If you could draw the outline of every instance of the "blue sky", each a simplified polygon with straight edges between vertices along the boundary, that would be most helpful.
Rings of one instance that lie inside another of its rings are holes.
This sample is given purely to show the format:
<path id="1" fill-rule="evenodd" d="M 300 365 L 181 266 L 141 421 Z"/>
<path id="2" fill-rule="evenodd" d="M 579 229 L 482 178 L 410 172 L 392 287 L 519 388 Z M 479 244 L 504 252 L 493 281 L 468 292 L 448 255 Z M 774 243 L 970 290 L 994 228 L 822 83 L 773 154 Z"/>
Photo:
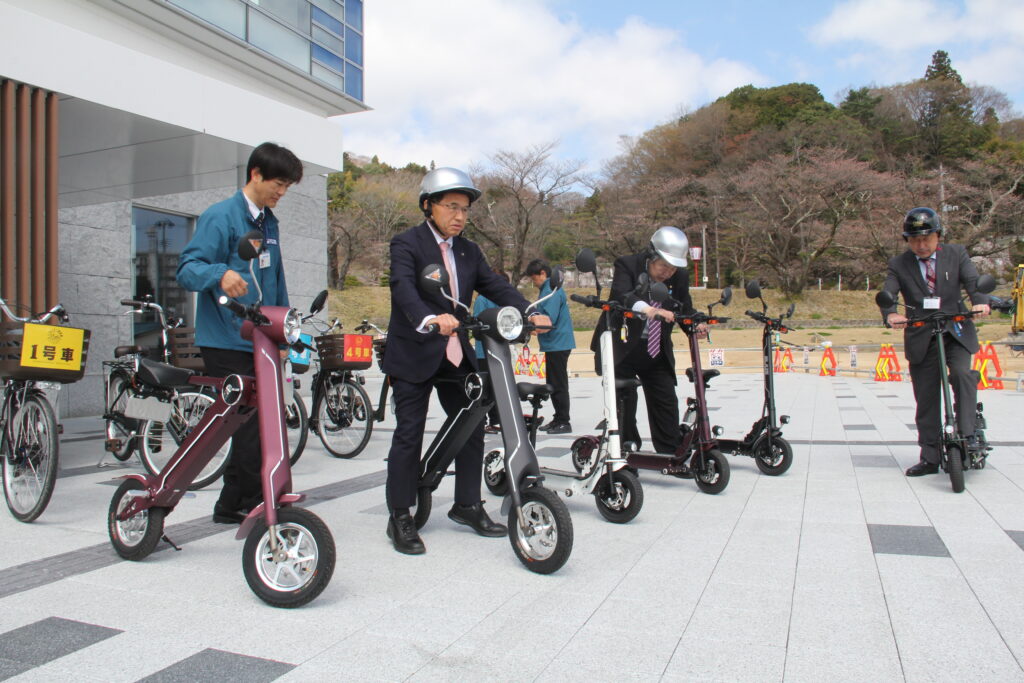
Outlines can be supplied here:
<path id="1" fill-rule="evenodd" d="M 1024 104 L 1024 12 L 1023 0 L 791 0 L 777 3 L 722 0 L 716 2 L 571 0 L 374 0 L 364 5 L 366 34 L 365 100 L 375 111 L 340 117 L 348 150 L 401 166 L 410 161 L 467 167 L 486 163 L 488 156 L 499 150 L 519 151 L 557 139 L 559 157 L 582 160 L 593 173 L 621 150 L 621 136 L 632 136 L 703 105 L 743 84 L 770 86 L 799 81 L 816 84 L 828 100 L 836 102 L 846 88 L 901 83 L 921 76 L 936 49 L 946 49 L 966 81 L 993 86 L 1007 94 L 1018 113 Z"/>

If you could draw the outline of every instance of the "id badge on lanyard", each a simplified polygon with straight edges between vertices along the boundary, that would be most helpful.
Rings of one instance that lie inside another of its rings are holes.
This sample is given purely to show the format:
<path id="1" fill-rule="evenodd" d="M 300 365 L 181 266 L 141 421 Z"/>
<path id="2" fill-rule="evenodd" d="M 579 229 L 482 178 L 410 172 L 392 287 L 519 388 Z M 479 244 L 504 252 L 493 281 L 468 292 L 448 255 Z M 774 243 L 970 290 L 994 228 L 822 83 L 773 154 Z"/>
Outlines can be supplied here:
<path id="1" fill-rule="evenodd" d="M 931 297 L 924 297 L 922 304 L 924 309 L 931 310 L 938 310 L 941 305 L 941 301 L 940 297 L 933 296 Z"/>
<path id="2" fill-rule="evenodd" d="M 269 251 L 263 251 L 259 256 L 259 267 L 262 269 L 269 268 L 271 265 L 271 256 Z"/>

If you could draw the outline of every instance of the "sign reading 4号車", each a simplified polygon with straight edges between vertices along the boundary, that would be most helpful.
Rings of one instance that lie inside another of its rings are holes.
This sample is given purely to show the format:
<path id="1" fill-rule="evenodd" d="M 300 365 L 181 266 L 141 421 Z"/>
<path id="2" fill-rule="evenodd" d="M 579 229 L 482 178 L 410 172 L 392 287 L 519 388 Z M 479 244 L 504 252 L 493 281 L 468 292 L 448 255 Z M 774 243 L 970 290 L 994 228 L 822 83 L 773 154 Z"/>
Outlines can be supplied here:
<path id="1" fill-rule="evenodd" d="M 74 371 L 79 371 L 82 366 L 82 357 L 85 331 L 81 329 L 38 324 L 25 323 L 22 342 L 21 366 Z"/>

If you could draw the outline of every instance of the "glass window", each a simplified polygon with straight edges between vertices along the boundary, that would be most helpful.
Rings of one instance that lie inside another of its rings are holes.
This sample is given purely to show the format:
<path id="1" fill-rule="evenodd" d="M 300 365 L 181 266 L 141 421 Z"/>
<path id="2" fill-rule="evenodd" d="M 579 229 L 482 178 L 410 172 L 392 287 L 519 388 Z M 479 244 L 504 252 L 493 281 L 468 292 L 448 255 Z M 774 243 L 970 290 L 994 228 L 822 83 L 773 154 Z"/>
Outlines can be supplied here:
<path id="1" fill-rule="evenodd" d="M 363 96 L 362 69 L 346 61 L 345 68 L 345 92 L 356 100 L 363 101 Z"/>
<path id="2" fill-rule="evenodd" d="M 333 34 L 314 25 L 312 28 L 312 36 L 314 40 L 337 54 L 344 54 L 344 45 L 342 40 Z"/>
<path id="3" fill-rule="evenodd" d="M 314 7 L 312 10 L 312 16 L 313 20 L 333 32 L 339 36 L 343 35 L 343 27 L 342 22 L 319 9 Z"/>
<path id="4" fill-rule="evenodd" d="M 362 36 L 354 31 L 350 28 L 346 27 L 345 34 L 345 57 L 356 64 L 363 65 L 363 51 Z"/>
<path id="5" fill-rule="evenodd" d="M 194 326 L 193 295 L 176 282 L 176 273 L 180 255 L 193 235 L 193 218 L 133 206 L 132 211 L 134 246 L 133 250 L 134 274 L 133 296 L 140 297 L 148 294 L 153 296 L 155 302 L 163 307 L 166 315 L 175 315 L 184 318 L 187 326 Z M 134 344 L 151 347 L 160 346 L 161 340 L 159 320 L 154 312 L 148 311 L 143 315 L 133 315 Z"/>
<path id="6" fill-rule="evenodd" d="M 363 32 L 363 4 L 362 0 L 346 0 L 345 23 L 358 31 Z"/>
<path id="7" fill-rule="evenodd" d="M 312 45 L 312 50 L 313 58 L 325 65 L 330 67 L 339 72 L 344 72 L 344 63 L 341 57 L 317 45 Z"/>
<path id="8" fill-rule="evenodd" d="M 241 39 L 245 40 L 245 4 L 239 0 L 170 0 L 171 3 Z"/>
<path id="9" fill-rule="evenodd" d="M 295 66 L 305 72 L 309 73 L 309 42 L 279 23 L 255 10 L 249 9 L 249 42 L 284 61 Z"/>
<path id="10" fill-rule="evenodd" d="M 315 7 L 313 12 L 317 8 L 337 19 L 341 21 L 344 17 L 344 11 L 341 5 L 335 0 L 310 0 Z"/>
<path id="11" fill-rule="evenodd" d="M 310 22 L 310 5 L 304 0 L 252 0 L 254 4 L 272 14 L 302 33 L 307 34 Z"/>
<path id="12" fill-rule="evenodd" d="M 338 74 L 315 62 L 313 62 L 311 70 L 312 76 L 326 83 L 340 91 L 344 92 L 344 79 L 342 75 Z"/>

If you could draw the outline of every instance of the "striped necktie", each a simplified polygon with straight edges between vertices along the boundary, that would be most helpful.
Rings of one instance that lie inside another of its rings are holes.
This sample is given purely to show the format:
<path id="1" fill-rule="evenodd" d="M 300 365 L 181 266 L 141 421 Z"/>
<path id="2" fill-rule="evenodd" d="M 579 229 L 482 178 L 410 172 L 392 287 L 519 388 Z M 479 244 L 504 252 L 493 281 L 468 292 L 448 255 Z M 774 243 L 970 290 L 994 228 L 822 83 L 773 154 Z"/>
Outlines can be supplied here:
<path id="1" fill-rule="evenodd" d="M 655 358 L 659 355 L 660 351 L 661 330 L 662 322 L 661 318 L 654 315 L 648 318 L 647 325 L 648 338 L 647 343 L 648 352 L 651 358 Z M 650 305 L 654 308 L 659 309 L 661 305 L 657 302 L 651 302 Z"/>
<path id="2" fill-rule="evenodd" d="M 934 294 L 936 290 L 936 279 L 935 266 L 933 258 L 930 257 L 926 258 L 921 258 L 920 261 L 925 265 L 926 280 L 929 292 L 929 293 Z"/>

